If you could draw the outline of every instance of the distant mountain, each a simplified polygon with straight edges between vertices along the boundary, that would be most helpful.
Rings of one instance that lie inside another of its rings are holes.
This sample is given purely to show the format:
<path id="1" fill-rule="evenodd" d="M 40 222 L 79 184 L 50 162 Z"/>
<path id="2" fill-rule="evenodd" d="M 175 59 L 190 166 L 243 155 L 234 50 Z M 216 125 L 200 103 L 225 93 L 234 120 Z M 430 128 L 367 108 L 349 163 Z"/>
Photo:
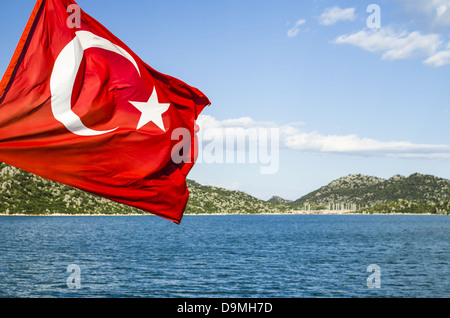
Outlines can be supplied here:
<path id="1" fill-rule="evenodd" d="M 416 173 L 407 177 L 396 175 L 389 179 L 385 179 L 369 176 L 359 174 L 355 174 L 340 178 L 321 188 L 308 194 L 293 202 L 293 206 L 300 208 L 306 205 L 318 206 L 327 207 L 333 204 L 339 204 L 356 205 L 361 208 L 369 208 L 395 202 L 402 200 L 428 205 L 438 205 L 450 200 L 450 180 L 428 175 L 424 175 Z"/>
<path id="2" fill-rule="evenodd" d="M 293 201 L 285 199 L 278 196 L 273 196 L 272 198 L 267 201 L 268 202 L 279 204 L 291 205 Z"/>
<path id="3" fill-rule="evenodd" d="M 47 180 L 5 164 L 0 163 L 0 214 L 23 214 L 30 215 L 63 214 L 144 214 L 145 212 L 96 196 L 74 188 Z M 272 203 L 261 200 L 239 191 L 232 191 L 210 186 L 205 186 L 188 179 L 187 184 L 190 192 L 190 196 L 186 210 L 186 214 L 209 214 L 224 213 L 228 214 L 245 213 L 272 213 L 285 212 L 291 207 L 278 203 Z"/>
<path id="4" fill-rule="evenodd" d="M 32 215 L 55 214 L 119 214 L 143 213 L 135 209 L 114 202 L 82 191 L 77 189 L 47 180 L 5 164 L 0 163 L 0 213 L 5 214 L 21 214 Z"/>
<path id="5" fill-rule="evenodd" d="M 364 175 L 351 175 L 338 179 L 323 187 L 306 195 L 295 201 L 286 200 L 280 197 L 273 197 L 267 201 L 261 200 L 243 192 L 227 190 L 222 188 L 202 185 L 192 180 L 187 180 L 190 196 L 186 210 L 186 214 L 246 214 L 283 213 L 302 209 L 306 206 L 310 209 L 322 209 L 346 207 L 358 209 L 364 212 L 372 213 L 399 212 L 409 212 L 450 213 L 450 180 L 427 175 L 414 174 L 408 177 L 396 175 L 388 180 Z M 146 214 L 145 212 L 57 183 L 36 176 L 5 164 L 0 163 L 0 214 L 25 214 L 29 215 L 74 214 Z"/>
<path id="6" fill-rule="evenodd" d="M 188 204 L 186 211 L 187 214 L 204 214 L 217 213 L 232 214 L 243 213 L 247 214 L 266 213 L 281 213 L 290 210 L 290 206 L 282 202 L 273 202 L 263 201 L 241 191 L 234 191 L 212 186 L 205 186 L 189 179 L 187 183 L 190 193 Z"/>

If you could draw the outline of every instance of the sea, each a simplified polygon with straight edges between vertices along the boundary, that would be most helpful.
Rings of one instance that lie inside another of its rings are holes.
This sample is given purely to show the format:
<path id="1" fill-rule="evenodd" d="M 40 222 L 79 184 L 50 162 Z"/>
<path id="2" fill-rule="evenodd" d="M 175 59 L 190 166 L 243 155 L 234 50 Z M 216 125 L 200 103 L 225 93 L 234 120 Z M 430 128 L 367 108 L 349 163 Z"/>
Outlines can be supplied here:
<path id="1" fill-rule="evenodd" d="M 152 215 L 146 216 L 0 217 L 0 298 L 446 298 L 450 297 L 450 216 L 428 215 L 239 215 L 185 216 L 180 225 Z"/>

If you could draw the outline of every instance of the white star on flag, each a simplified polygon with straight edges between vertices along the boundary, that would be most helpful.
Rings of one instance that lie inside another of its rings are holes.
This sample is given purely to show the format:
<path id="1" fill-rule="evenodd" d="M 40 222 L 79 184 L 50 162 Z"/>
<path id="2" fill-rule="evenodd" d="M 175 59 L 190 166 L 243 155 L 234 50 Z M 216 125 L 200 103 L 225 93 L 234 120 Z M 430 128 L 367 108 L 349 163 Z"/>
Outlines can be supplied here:
<path id="1" fill-rule="evenodd" d="M 163 122 L 162 115 L 164 113 L 169 109 L 171 103 L 159 103 L 157 94 L 155 86 L 152 94 L 147 102 L 130 102 L 133 106 L 137 108 L 142 114 L 138 123 L 137 130 L 138 130 L 147 124 L 147 123 L 152 122 L 158 126 L 162 130 L 165 132 L 166 130 Z"/>

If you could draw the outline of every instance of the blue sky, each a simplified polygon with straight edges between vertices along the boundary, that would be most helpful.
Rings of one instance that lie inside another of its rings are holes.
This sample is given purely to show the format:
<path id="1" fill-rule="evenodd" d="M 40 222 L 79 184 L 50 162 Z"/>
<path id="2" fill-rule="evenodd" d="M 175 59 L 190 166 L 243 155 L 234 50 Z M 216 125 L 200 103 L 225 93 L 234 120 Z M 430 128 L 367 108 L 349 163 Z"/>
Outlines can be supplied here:
<path id="1" fill-rule="evenodd" d="M 341 176 L 358 173 L 388 178 L 396 174 L 409 175 L 416 172 L 450 178 L 450 95 L 448 87 L 450 71 L 450 0 L 330 1 L 267 1 L 239 0 L 215 1 L 79 0 L 78 5 L 108 28 L 156 70 L 176 77 L 200 89 L 210 98 L 212 105 L 203 112 L 203 121 L 209 127 L 241 129 L 277 127 L 280 131 L 279 169 L 274 174 L 260 174 L 261 163 L 198 163 L 188 177 L 201 183 L 244 191 L 265 200 L 275 194 L 293 200 Z M 0 57 L 0 73 L 4 73 L 34 4 L 34 0 L 0 1 L 0 25 L 3 29 Z M 368 27 L 367 20 L 372 13 L 366 10 L 371 3 L 380 7 L 381 26 L 375 29 Z"/>

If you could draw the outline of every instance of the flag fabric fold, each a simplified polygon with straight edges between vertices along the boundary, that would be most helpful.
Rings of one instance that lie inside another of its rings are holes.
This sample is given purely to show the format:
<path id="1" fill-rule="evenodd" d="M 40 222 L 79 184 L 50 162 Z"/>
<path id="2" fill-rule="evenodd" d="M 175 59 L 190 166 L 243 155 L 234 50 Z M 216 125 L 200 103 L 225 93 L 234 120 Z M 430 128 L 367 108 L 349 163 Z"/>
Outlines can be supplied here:
<path id="1" fill-rule="evenodd" d="M 195 163 L 196 148 L 194 126 L 197 118 L 210 101 L 201 91 L 173 77 L 158 72 L 145 63 L 129 48 L 102 25 L 83 11 L 71 0 L 38 0 L 34 8 L 10 63 L 0 83 L 0 161 L 53 181 L 68 185 L 157 215 L 180 224 L 189 196 L 185 179 Z M 72 23 L 74 5 L 79 10 L 78 23 Z M 173 160 L 172 154 L 183 151 L 185 160 Z M 173 133 L 182 130 L 184 134 Z"/>

